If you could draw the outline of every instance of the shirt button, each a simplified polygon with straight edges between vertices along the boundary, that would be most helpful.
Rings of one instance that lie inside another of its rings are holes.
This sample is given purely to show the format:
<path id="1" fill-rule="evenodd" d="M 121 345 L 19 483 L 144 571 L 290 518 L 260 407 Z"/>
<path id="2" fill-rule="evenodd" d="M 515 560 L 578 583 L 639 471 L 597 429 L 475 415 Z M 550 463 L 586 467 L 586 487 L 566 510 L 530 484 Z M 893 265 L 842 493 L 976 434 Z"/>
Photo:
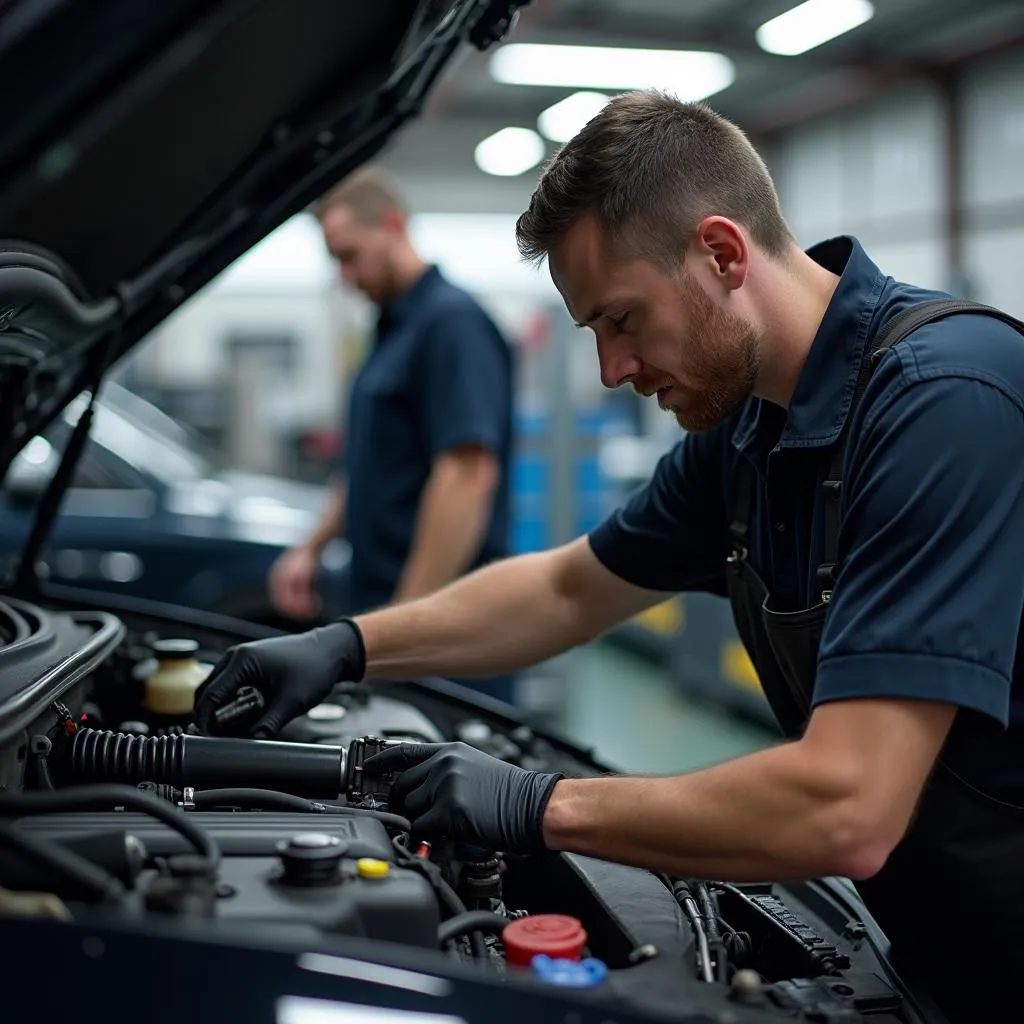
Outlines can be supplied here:
<path id="1" fill-rule="evenodd" d="M 785 523 L 781 521 L 777 521 L 774 525 L 775 530 L 780 533 L 785 532 Z"/>

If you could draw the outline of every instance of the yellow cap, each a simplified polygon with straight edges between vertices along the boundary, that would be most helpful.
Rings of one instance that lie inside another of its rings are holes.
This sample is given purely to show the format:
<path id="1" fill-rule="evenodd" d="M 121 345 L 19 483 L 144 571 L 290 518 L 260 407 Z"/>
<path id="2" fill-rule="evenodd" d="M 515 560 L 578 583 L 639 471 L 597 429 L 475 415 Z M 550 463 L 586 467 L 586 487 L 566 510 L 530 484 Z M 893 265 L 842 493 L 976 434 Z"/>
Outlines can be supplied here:
<path id="1" fill-rule="evenodd" d="M 387 876 L 389 872 L 389 865 L 386 861 L 370 858 L 362 858 L 357 860 L 357 871 L 362 878 L 382 878 Z"/>

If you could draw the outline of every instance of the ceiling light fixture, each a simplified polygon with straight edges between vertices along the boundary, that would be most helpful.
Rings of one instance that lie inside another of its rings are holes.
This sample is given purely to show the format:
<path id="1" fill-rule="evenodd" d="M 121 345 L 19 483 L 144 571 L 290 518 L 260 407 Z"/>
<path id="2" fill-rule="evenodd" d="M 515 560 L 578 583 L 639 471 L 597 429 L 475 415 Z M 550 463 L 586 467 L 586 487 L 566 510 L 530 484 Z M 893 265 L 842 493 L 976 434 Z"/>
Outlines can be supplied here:
<path id="1" fill-rule="evenodd" d="M 475 149 L 475 161 L 480 170 L 492 175 L 503 176 L 517 176 L 538 165 L 544 157 L 546 149 L 543 139 L 533 129 L 518 127 L 506 127 L 482 140 Z"/>
<path id="2" fill-rule="evenodd" d="M 735 80 L 735 68 L 730 58 L 714 52 L 537 44 L 508 44 L 495 51 L 490 61 L 490 73 L 496 81 L 507 84 L 621 90 L 657 88 L 671 93 L 683 101 L 701 100 L 728 87 Z"/>
<path id="3" fill-rule="evenodd" d="M 578 91 L 546 109 L 538 116 L 538 128 L 543 135 L 554 142 L 565 143 L 571 139 L 606 105 L 610 97 L 606 94 L 589 91 Z"/>
<path id="4" fill-rule="evenodd" d="M 806 1 L 761 25 L 754 34 L 758 45 L 767 52 L 784 56 L 798 55 L 852 30 L 869 21 L 874 16 L 874 6 L 867 0 L 806 0 Z"/>

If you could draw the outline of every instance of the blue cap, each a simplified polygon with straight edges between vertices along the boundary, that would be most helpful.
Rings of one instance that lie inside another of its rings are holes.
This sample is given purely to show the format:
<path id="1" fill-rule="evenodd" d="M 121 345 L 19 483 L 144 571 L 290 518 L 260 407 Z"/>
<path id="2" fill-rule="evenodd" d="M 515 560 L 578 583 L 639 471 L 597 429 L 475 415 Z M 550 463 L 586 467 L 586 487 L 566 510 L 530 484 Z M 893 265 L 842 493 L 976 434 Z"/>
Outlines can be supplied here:
<path id="1" fill-rule="evenodd" d="M 591 988 L 599 986 L 605 979 L 608 969 L 604 962 L 594 958 L 589 958 L 579 961 L 564 959 L 555 959 L 543 954 L 538 954 L 531 959 L 531 967 L 533 975 L 542 981 L 563 987 L 574 988 Z"/>

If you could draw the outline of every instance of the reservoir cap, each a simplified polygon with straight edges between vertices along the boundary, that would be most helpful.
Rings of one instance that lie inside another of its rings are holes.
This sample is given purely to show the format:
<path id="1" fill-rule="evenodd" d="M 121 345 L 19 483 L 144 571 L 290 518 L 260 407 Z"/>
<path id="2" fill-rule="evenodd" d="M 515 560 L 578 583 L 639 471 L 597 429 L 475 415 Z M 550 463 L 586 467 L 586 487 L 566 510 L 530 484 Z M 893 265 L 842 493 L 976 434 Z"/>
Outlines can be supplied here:
<path id="1" fill-rule="evenodd" d="M 541 914 L 520 919 L 509 924 L 503 931 L 501 936 L 508 964 L 529 968 L 535 955 L 542 954 L 554 959 L 578 961 L 587 940 L 587 934 L 582 925 L 576 918 L 566 915 Z"/>

